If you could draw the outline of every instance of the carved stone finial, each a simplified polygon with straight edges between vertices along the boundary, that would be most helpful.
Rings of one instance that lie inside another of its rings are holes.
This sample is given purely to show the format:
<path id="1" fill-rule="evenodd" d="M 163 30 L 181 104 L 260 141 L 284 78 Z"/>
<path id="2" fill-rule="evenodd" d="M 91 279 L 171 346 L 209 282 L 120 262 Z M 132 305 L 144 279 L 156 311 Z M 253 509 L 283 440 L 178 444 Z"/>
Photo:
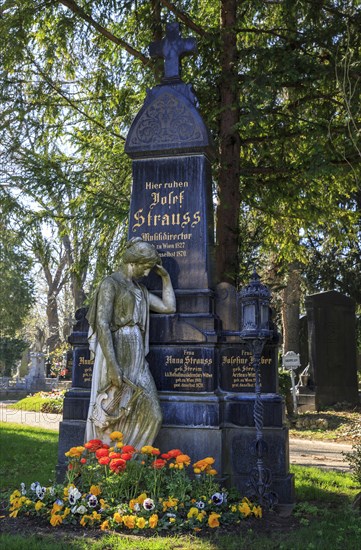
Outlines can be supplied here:
<path id="1" fill-rule="evenodd" d="M 186 55 L 196 53 L 197 49 L 195 38 L 182 38 L 180 32 L 179 23 L 171 23 L 166 25 L 166 37 L 159 41 L 152 43 L 149 48 L 150 57 L 164 57 L 164 76 L 163 81 L 172 80 L 181 80 L 181 68 L 180 59 Z"/>

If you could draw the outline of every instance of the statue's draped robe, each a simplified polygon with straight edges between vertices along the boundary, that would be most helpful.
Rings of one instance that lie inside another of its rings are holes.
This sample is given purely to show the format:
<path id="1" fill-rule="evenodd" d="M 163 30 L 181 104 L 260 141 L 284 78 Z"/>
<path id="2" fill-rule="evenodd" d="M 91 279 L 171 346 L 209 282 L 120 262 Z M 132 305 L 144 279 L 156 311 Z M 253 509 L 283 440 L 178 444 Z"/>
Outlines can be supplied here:
<path id="1" fill-rule="evenodd" d="M 88 315 L 90 327 L 90 348 L 95 353 L 90 402 L 85 437 L 86 441 L 97 438 L 109 444 L 111 431 L 121 431 L 124 436 L 124 442 L 138 448 L 152 444 L 160 428 L 162 416 L 156 387 L 145 358 L 148 352 L 149 312 L 148 290 L 142 285 L 122 280 L 118 277 L 110 276 L 103 280 L 96 294 Z M 124 382 L 120 388 L 112 385 L 103 352 L 97 337 L 97 325 L 99 321 L 99 300 L 105 297 L 108 289 L 113 299 L 113 308 L 109 326 L 112 336 L 116 359 L 129 383 Z"/>

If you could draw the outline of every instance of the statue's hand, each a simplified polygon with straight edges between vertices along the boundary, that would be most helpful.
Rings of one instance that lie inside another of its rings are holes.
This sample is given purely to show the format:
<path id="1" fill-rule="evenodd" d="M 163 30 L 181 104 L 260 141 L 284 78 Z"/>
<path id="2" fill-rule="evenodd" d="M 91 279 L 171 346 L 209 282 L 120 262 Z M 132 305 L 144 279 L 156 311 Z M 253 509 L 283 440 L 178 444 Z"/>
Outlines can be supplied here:
<path id="1" fill-rule="evenodd" d="M 117 368 L 114 368 L 110 370 L 110 381 L 112 385 L 120 388 L 122 386 L 123 382 L 123 373 L 122 369 L 118 366 Z"/>
<path id="2" fill-rule="evenodd" d="M 169 275 L 167 271 L 162 265 L 156 264 L 153 269 L 155 273 L 156 273 L 163 278 Z"/>

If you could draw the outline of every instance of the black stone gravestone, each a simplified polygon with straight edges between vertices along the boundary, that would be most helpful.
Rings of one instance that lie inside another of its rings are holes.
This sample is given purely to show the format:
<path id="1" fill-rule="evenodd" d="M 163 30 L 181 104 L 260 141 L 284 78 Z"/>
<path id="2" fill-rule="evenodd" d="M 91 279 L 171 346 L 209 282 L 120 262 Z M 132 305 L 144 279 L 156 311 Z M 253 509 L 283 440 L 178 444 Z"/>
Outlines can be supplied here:
<path id="1" fill-rule="evenodd" d="M 66 458 L 64 453 L 68 451 L 70 447 L 80 445 L 84 442 L 85 429 L 90 397 L 90 392 L 92 376 L 93 360 L 90 355 L 88 340 L 88 333 L 89 325 L 86 318 L 87 308 L 83 307 L 76 311 L 75 315 L 76 321 L 73 330 L 68 339 L 73 349 L 72 354 L 72 387 L 65 395 L 63 407 L 63 419 L 59 427 L 59 437 L 57 475 L 58 481 L 62 481 L 65 473 L 66 463 Z"/>
<path id="2" fill-rule="evenodd" d="M 356 329 L 355 302 L 350 298 L 335 291 L 328 291 L 306 297 L 306 305 L 308 324 L 310 369 L 311 378 L 309 384 L 315 393 L 315 405 L 317 409 L 332 405 L 338 402 L 359 403 L 357 376 Z"/>
<path id="3" fill-rule="evenodd" d="M 150 325 L 150 351 L 147 359 L 158 389 L 163 415 L 163 424 L 155 444 L 165 451 L 175 447 L 180 448 L 195 460 L 212 455 L 216 460 L 217 468 L 230 485 L 235 485 L 245 492 L 255 458 L 250 451 L 255 435 L 253 415 L 255 377 L 247 348 L 240 342 L 238 300 L 236 289 L 224 283 L 215 286 L 214 273 L 213 211 L 211 179 L 213 148 L 211 136 L 198 110 L 198 103 L 192 88 L 181 81 L 179 58 L 194 49 L 194 42 L 180 38 L 178 24 L 168 25 L 166 39 L 151 46 L 150 54 L 165 57 L 165 75 L 161 84 L 148 91 L 145 102 L 130 129 L 124 149 L 133 160 L 133 182 L 129 223 L 129 238 L 139 236 L 155 245 L 172 280 L 177 300 L 177 313 L 173 315 L 152 314 Z M 293 479 L 288 470 L 288 432 L 283 423 L 283 400 L 278 394 L 277 365 L 277 336 L 265 348 L 262 359 L 262 382 L 265 436 L 270 452 L 268 460 L 273 471 L 274 487 L 282 504 L 294 503 Z M 159 281 L 150 275 L 144 282 L 152 292 L 160 292 Z"/>

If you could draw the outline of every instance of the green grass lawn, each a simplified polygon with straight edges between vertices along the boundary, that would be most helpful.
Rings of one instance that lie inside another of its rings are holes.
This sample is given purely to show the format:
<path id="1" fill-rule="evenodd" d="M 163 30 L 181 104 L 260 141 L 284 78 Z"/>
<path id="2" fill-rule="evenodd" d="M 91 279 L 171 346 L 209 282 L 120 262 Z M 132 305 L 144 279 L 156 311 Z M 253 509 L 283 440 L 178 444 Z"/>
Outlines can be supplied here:
<path id="1" fill-rule="evenodd" d="M 0 535 L 0 547 L 10 550 L 14 549 L 41 550 L 81 549 L 102 550 L 172 550 L 266 550 L 278 549 L 289 550 L 353 550 L 358 548 L 361 537 L 361 516 L 350 507 L 355 496 L 360 489 L 349 474 L 312 468 L 293 466 L 291 470 L 295 474 L 297 503 L 291 520 L 297 519 L 297 528 L 290 532 L 276 528 L 266 533 L 258 528 L 260 522 L 248 528 L 246 519 L 242 534 L 237 534 L 212 531 L 209 535 L 200 537 L 185 535 L 143 537 L 125 534 L 105 534 L 99 538 L 95 536 L 94 531 L 78 531 L 74 532 L 55 529 L 50 535 L 42 530 L 26 535 L 8 533 Z M 46 485 L 54 478 L 54 471 L 57 460 L 57 450 L 58 434 L 49 430 L 43 430 L 20 425 L 4 423 L 0 425 L 0 467 L 2 491 L 11 491 L 19 487 L 21 482 L 28 484 L 36 480 Z"/>

